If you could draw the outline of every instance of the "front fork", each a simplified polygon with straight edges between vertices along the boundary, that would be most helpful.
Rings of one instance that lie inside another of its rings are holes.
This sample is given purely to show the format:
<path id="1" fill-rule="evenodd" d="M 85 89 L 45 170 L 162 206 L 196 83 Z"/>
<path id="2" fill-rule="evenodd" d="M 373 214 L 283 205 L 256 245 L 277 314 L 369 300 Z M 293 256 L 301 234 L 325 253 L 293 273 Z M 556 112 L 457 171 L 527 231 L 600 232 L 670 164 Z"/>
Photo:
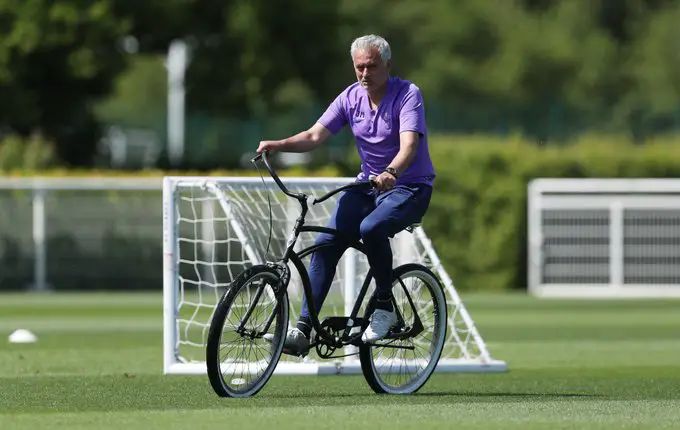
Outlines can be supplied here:
<path id="1" fill-rule="evenodd" d="M 278 285 L 273 286 L 277 302 L 277 306 L 283 298 L 287 289 L 290 279 L 290 271 L 287 264 L 290 256 L 294 251 L 293 250 L 303 224 L 308 209 L 306 199 L 302 205 L 302 210 L 300 215 L 296 220 L 294 227 L 288 240 L 285 253 L 281 261 L 265 263 L 267 266 L 273 268 L 279 275 L 279 280 Z M 250 317 L 262 294 L 267 285 L 263 284 L 257 291 L 255 300 L 250 304 L 245 317 L 238 326 L 237 331 L 241 336 L 247 336 L 251 338 L 262 337 L 269 329 L 275 317 L 276 313 L 274 312 L 270 315 L 262 331 L 256 332 L 255 330 L 247 331 L 244 327 L 247 321 Z"/>
<path id="2" fill-rule="evenodd" d="M 243 337 L 260 338 L 269 331 L 272 324 L 277 313 L 276 310 L 269 316 L 266 323 L 261 331 L 251 330 L 246 330 L 245 326 L 262 296 L 269 283 L 265 281 L 256 291 L 254 300 L 252 300 L 248 308 L 244 317 L 235 331 Z M 277 285 L 272 285 L 278 307 L 285 295 L 290 278 L 290 271 L 288 267 L 281 263 L 267 263 L 267 266 L 273 268 L 279 275 Z"/>
<path id="3" fill-rule="evenodd" d="M 295 223 L 290 236 L 287 242 L 286 250 L 281 261 L 265 263 L 267 266 L 274 269 L 279 275 L 278 285 L 273 286 L 277 302 L 277 306 L 279 306 L 287 290 L 290 279 L 290 271 L 288 267 L 288 261 L 293 252 L 294 247 L 304 222 L 308 209 L 308 197 L 304 196 L 300 201 L 301 207 L 301 212 Z M 249 336 L 250 338 L 261 337 L 268 332 L 277 312 L 272 312 L 267 321 L 263 330 L 259 332 L 252 330 L 248 332 L 244 327 L 248 319 L 249 319 L 267 284 L 266 283 L 258 289 L 254 302 L 250 304 L 245 317 L 236 330 L 242 336 Z"/>

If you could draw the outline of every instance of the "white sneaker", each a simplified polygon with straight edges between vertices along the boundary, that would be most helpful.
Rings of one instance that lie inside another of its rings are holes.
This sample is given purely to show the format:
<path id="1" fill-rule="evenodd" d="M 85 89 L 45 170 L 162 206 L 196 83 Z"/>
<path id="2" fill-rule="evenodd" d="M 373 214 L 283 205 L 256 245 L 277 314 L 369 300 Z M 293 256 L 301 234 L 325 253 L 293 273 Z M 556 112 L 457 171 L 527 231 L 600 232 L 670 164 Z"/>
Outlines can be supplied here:
<path id="1" fill-rule="evenodd" d="M 396 325 L 398 321 L 396 312 L 392 310 L 392 312 L 380 309 L 376 309 L 369 319 L 370 323 L 362 336 L 362 342 L 374 342 L 385 337 L 391 328 Z"/>

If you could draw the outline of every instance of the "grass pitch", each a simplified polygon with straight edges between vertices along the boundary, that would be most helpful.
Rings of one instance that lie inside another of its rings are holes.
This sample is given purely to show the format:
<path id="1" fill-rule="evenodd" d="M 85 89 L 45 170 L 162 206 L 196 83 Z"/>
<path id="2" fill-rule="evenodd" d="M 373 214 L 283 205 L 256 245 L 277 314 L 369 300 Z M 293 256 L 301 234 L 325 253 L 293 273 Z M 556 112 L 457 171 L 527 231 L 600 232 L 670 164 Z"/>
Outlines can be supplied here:
<path id="1" fill-rule="evenodd" d="M 39 295 L 24 294 L 0 295 L 0 331 L 5 338 L 0 344 L 0 429 L 186 429 L 220 428 L 233 429 L 465 429 L 643 429 L 680 428 L 680 301 L 541 301 L 520 295 L 462 296 L 494 357 L 508 361 L 510 372 L 500 374 L 435 375 L 418 394 L 410 396 L 375 396 L 361 376 L 325 377 L 273 377 L 260 394 L 250 399 L 221 399 L 213 394 L 206 376 L 162 376 L 162 307 L 160 294 L 61 294 Z M 16 328 L 31 328 L 39 337 L 38 343 L 25 345 L 8 344 L 7 335 Z"/>

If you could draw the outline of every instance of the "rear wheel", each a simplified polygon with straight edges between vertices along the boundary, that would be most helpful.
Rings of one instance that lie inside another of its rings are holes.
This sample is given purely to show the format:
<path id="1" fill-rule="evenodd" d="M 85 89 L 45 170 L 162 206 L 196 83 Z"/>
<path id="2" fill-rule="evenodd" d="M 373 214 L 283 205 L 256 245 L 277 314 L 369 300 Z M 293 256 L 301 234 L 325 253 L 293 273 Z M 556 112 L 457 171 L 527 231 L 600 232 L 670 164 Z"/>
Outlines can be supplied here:
<path id="1" fill-rule="evenodd" d="M 280 275 L 272 268 L 265 266 L 255 266 L 241 273 L 217 305 L 209 328 L 206 351 L 207 372 L 212 388 L 221 397 L 247 397 L 255 395 L 266 383 L 274 372 L 281 355 L 288 323 L 289 306 L 286 292 L 277 301 L 276 292 L 281 284 Z M 269 335 L 270 341 L 264 339 L 264 335 Z"/>
<path id="2" fill-rule="evenodd" d="M 409 394 L 418 391 L 427 381 L 436 368 L 445 343 L 447 330 L 447 307 L 444 292 L 439 280 L 427 267 L 417 264 L 407 264 L 394 269 L 393 294 L 401 323 L 391 331 L 388 336 L 372 345 L 361 345 L 359 349 L 360 361 L 364 377 L 371 388 L 377 393 L 400 394 Z"/>

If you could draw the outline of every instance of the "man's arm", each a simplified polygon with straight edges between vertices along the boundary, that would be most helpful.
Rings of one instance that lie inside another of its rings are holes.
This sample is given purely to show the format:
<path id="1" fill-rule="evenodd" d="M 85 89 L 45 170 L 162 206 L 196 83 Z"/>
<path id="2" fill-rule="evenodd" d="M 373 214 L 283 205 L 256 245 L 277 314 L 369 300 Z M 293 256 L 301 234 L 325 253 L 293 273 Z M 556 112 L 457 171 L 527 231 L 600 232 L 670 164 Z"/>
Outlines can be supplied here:
<path id="1" fill-rule="evenodd" d="M 277 150 L 285 152 L 308 152 L 318 147 L 330 136 L 337 133 L 347 122 L 347 118 L 345 114 L 345 110 L 343 105 L 344 93 L 340 93 L 315 124 L 307 130 L 285 139 L 272 141 L 262 141 L 259 146 L 257 152 L 261 152 L 265 150 Z"/>
<path id="2" fill-rule="evenodd" d="M 392 168 L 396 170 L 398 175 L 402 174 L 406 170 L 413 160 L 416 154 L 419 141 L 419 133 L 414 131 L 405 131 L 400 134 L 400 150 L 389 165 L 389 168 Z"/>
<path id="3" fill-rule="evenodd" d="M 267 150 L 273 151 L 273 150 L 285 152 L 308 152 L 320 146 L 332 133 L 324 126 L 317 122 L 310 128 L 297 134 L 282 140 L 277 140 L 261 141 L 257 151 L 258 153 Z"/>
<path id="4" fill-rule="evenodd" d="M 387 170 L 395 169 L 397 175 L 395 176 L 387 172 L 380 173 L 376 181 L 380 190 L 385 190 L 392 188 L 396 182 L 396 177 L 404 173 L 408 168 L 415 157 L 419 143 L 420 135 L 425 134 L 426 131 L 424 107 L 422 94 L 416 86 L 412 85 L 402 100 L 399 116 L 400 130 L 400 148 L 397 154 L 388 166 Z"/>
<path id="5" fill-rule="evenodd" d="M 412 131 L 405 131 L 400 133 L 400 149 L 397 154 L 387 168 L 386 171 L 381 173 L 376 179 L 377 188 L 381 190 L 390 190 L 396 183 L 397 176 L 401 175 L 409 166 L 416 154 L 416 152 L 419 142 L 419 136 L 418 132 Z M 393 168 L 396 172 L 396 177 L 387 171 Z"/>

